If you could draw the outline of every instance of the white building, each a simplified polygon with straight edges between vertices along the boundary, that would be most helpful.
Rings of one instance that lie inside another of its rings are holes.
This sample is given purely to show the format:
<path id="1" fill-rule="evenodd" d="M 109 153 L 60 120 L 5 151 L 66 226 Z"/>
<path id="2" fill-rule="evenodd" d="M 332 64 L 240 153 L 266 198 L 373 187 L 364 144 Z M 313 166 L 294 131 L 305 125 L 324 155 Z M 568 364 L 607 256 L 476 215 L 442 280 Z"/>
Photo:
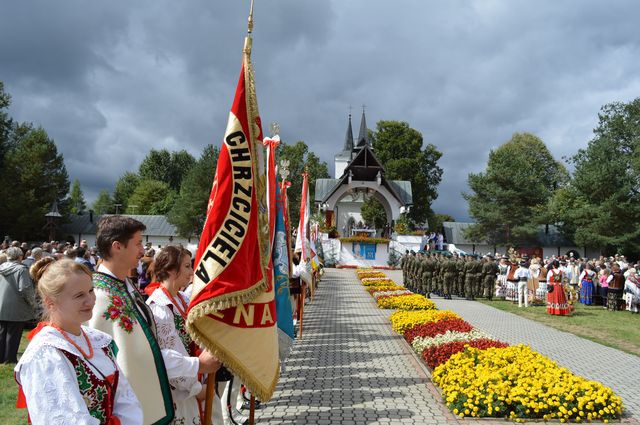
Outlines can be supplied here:
<path id="1" fill-rule="evenodd" d="M 393 181 L 386 178 L 384 168 L 374 154 L 367 132 L 365 113 L 363 111 L 358 139 L 354 145 L 354 141 L 350 114 L 343 150 L 335 156 L 335 179 L 317 179 L 315 191 L 315 201 L 325 213 L 326 225 L 336 227 L 341 236 L 351 236 L 352 231 L 362 219 L 361 208 L 365 200 L 372 196 L 379 200 L 386 212 L 388 225 L 392 226 L 402 212 L 408 211 L 412 204 L 412 196 L 411 185 L 410 181 Z"/>

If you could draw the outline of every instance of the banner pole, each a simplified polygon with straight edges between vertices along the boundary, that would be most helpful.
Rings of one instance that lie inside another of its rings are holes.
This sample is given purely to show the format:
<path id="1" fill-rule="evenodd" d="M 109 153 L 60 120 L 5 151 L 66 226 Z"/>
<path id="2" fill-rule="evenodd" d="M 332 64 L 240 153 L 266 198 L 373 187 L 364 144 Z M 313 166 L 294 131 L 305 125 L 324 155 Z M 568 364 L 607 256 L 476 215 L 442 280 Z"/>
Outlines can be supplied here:
<path id="1" fill-rule="evenodd" d="M 206 393 L 205 406 L 204 421 L 204 425 L 212 425 L 213 402 L 214 394 L 215 394 L 216 380 L 215 374 L 208 374 Z"/>
<path id="2" fill-rule="evenodd" d="M 299 338 L 302 339 L 303 327 L 304 305 L 305 303 L 306 293 L 306 284 L 301 278 L 301 294 L 300 294 L 298 299 L 299 305 L 298 309 L 299 315 L 299 331 L 300 335 Z"/>
<path id="3" fill-rule="evenodd" d="M 255 413 L 255 397 L 252 393 L 250 400 L 250 408 L 249 423 L 250 425 L 254 425 Z"/>

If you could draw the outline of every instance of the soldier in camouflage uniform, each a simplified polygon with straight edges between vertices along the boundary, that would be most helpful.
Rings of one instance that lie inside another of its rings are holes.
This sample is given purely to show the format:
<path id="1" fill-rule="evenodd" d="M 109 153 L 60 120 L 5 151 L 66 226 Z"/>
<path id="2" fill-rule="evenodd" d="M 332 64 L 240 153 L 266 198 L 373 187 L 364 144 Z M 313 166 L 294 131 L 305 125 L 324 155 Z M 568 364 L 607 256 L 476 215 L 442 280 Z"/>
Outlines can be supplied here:
<path id="1" fill-rule="evenodd" d="M 457 281 L 457 265 L 455 259 L 450 257 L 446 259 L 444 270 L 444 297 L 447 299 L 452 299 L 451 295 L 455 288 L 455 285 Z"/>
<path id="2" fill-rule="evenodd" d="M 405 270 L 405 277 L 404 284 L 405 288 L 409 288 L 411 283 L 411 272 L 412 256 L 410 253 L 406 258 L 404 266 Z"/>
<path id="3" fill-rule="evenodd" d="M 430 298 L 430 293 L 433 292 L 433 281 L 434 263 L 434 259 L 432 254 L 428 254 L 425 261 L 424 270 L 425 294 L 427 298 Z"/>
<path id="4" fill-rule="evenodd" d="M 412 291 L 417 293 L 418 289 L 419 291 L 421 275 L 420 274 L 420 267 L 422 259 L 422 252 L 419 251 L 416 255 L 415 259 L 414 270 L 414 275 L 413 284 L 411 289 Z"/>
<path id="5" fill-rule="evenodd" d="M 472 260 L 473 266 L 473 292 L 474 298 L 480 297 L 482 292 L 481 290 L 482 284 L 482 264 L 481 260 L 478 255 L 475 255 L 473 261 Z"/>
<path id="6" fill-rule="evenodd" d="M 465 265 L 465 258 L 463 253 L 458 257 L 457 264 L 457 274 L 456 291 L 456 295 L 460 297 L 464 297 L 464 281 L 465 273 L 464 269 Z"/>
<path id="7" fill-rule="evenodd" d="M 498 267 L 492 256 L 488 256 L 485 260 L 483 267 L 483 285 L 484 295 L 487 299 L 492 300 L 493 295 L 498 271 Z"/>
<path id="8" fill-rule="evenodd" d="M 464 265 L 464 272 L 465 276 L 464 281 L 464 293 L 465 299 L 470 300 L 474 300 L 473 288 L 474 278 L 475 276 L 473 259 L 472 259 L 471 255 L 467 255 L 465 264 Z"/>
<path id="9" fill-rule="evenodd" d="M 408 282 L 407 289 L 411 290 L 414 286 L 415 278 L 415 268 L 417 259 L 415 255 L 412 254 L 409 261 L 408 268 L 408 278 L 409 276 Z"/>
<path id="10" fill-rule="evenodd" d="M 409 256 L 409 252 L 410 251 L 406 250 L 400 261 L 400 267 L 402 271 L 402 276 L 403 280 L 402 281 L 404 286 L 406 287 L 407 285 L 407 268 Z"/>
<path id="11" fill-rule="evenodd" d="M 436 258 L 434 263 L 433 284 L 433 290 L 437 295 L 442 296 L 442 283 L 441 279 L 442 263 L 442 259 L 441 254 L 436 254 Z"/>

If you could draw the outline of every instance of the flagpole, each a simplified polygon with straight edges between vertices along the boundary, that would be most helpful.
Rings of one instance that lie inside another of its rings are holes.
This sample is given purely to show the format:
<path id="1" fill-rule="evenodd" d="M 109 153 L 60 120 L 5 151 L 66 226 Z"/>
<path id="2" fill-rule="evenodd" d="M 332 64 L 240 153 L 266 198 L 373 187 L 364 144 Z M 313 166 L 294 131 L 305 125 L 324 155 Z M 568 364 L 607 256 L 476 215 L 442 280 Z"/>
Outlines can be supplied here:
<path id="1" fill-rule="evenodd" d="M 213 373 L 208 374 L 207 385 L 205 396 L 206 398 L 205 402 L 204 417 L 204 425 L 212 425 L 213 403 L 214 396 L 215 392 L 216 382 L 216 375 L 217 374 Z"/>
<path id="2" fill-rule="evenodd" d="M 248 20 L 248 29 L 247 33 L 250 34 L 252 34 L 253 28 L 253 16 L 254 4 L 254 0 L 251 0 L 250 6 L 250 10 Z"/>
<path id="3" fill-rule="evenodd" d="M 249 49 L 251 45 L 250 42 L 250 38 L 252 33 L 254 24 L 253 20 L 254 0 L 251 0 L 250 5 L 250 10 L 248 18 L 247 36 L 249 43 Z M 250 400 L 249 425 L 254 425 L 255 411 L 255 397 L 252 392 Z"/>

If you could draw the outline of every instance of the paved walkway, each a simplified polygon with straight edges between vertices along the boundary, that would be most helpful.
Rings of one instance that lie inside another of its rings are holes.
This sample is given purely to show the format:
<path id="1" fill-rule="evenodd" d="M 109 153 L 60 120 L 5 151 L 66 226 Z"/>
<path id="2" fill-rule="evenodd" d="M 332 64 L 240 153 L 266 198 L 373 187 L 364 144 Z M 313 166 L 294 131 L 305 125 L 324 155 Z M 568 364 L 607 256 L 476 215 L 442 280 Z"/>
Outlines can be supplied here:
<path id="1" fill-rule="evenodd" d="M 321 283 L 314 301 L 306 306 L 303 336 L 296 344 L 272 400 L 256 412 L 256 423 L 281 424 L 439 424 L 457 422 L 440 401 L 423 369 L 419 365 L 403 339 L 392 331 L 388 318 L 390 311 L 379 310 L 357 280 L 353 270 L 328 269 Z"/>
<path id="2" fill-rule="evenodd" d="M 529 345 L 535 350 L 553 359 L 560 365 L 581 376 L 598 381 L 612 388 L 623 400 L 627 415 L 632 416 L 634 420 L 640 420 L 640 357 L 623 352 L 547 326 L 511 313 L 505 312 L 481 303 L 459 299 L 447 300 L 440 298 L 432 298 L 438 309 L 446 309 L 454 311 L 475 327 L 482 329 L 498 339 L 511 344 L 523 343 Z M 386 274 L 400 284 L 402 281 L 401 271 L 391 271 Z M 625 313 L 620 313 L 618 317 L 623 318 Z"/>

